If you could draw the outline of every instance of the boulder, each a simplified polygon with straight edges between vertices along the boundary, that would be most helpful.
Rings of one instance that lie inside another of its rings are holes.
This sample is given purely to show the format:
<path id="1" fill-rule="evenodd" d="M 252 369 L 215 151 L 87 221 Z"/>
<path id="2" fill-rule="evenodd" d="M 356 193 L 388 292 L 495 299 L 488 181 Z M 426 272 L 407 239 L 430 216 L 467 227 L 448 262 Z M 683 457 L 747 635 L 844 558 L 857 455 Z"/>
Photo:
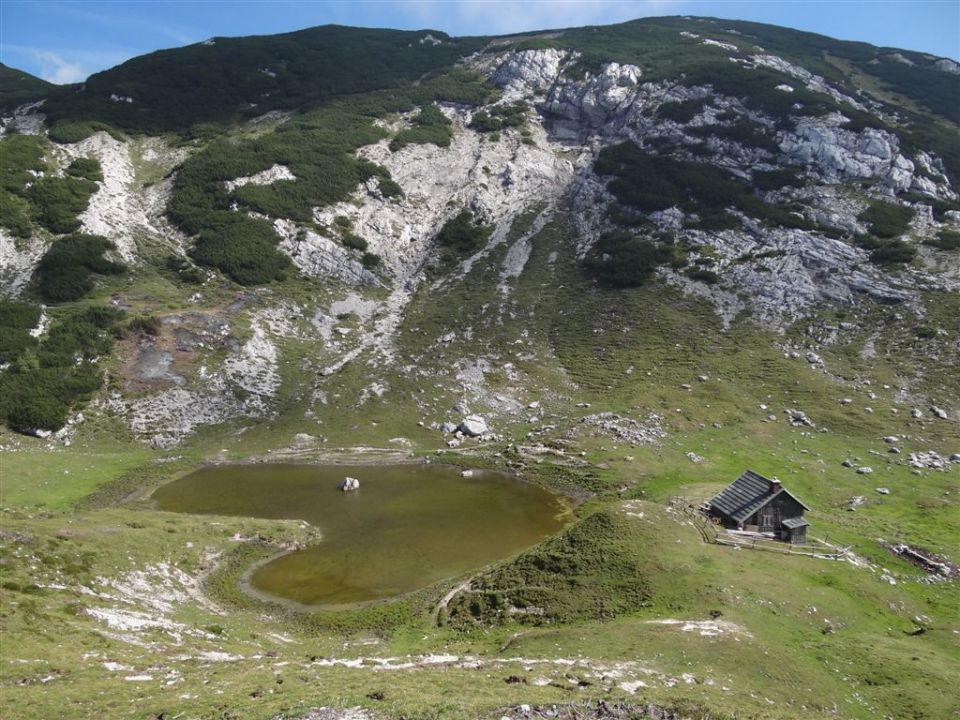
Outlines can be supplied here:
<path id="1" fill-rule="evenodd" d="M 358 490 L 360 485 L 359 480 L 355 478 L 347 476 L 340 484 L 339 489 L 344 492 L 349 492 Z"/>
<path id="2" fill-rule="evenodd" d="M 868 466 L 862 466 L 857 468 L 856 472 L 861 475 L 865 474 L 869 474 L 873 473 L 873 469 Z"/>
<path id="3" fill-rule="evenodd" d="M 487 433 L 489 430 L 488 426 L 484 418 L 478 415 L 470 415 L 461 422 L 458 428 L 465 436 L 472 437 L 476 437 Z"/>
<path id="4" fill-rule="evenodd" d="M 454 433 L 457 429 L 457 427 L 454 423 L 450 422 L 445 422 L 440 427 L 441 431 L 445 434 L 450 434 Z"/>
<path id="5" fill-rule="evenodd" d="M 931 409 L 932 413 L 938 418 L 944 420 L 948 420 L 948 415 L 946 411 L 941 408 L 936 406 L 932 406 Z"/>
<path id="6" fill-rule="evenodd" d="M 790 423 L 794 426 L 804 426 L 814 428 L 816 427 L 815 423 L 801 410 L 797 409 L 785 409 L 785 413 L 789 416 Z"/>

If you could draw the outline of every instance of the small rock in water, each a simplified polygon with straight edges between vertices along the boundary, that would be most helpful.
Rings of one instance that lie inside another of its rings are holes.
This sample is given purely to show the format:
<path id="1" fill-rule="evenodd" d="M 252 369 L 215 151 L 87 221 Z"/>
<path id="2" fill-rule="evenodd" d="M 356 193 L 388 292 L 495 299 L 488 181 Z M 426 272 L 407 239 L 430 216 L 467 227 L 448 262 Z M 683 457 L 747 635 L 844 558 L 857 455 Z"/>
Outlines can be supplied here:
<path id="1" fill-rule="evenodd" d="M 358 479 L 354 478 L 348 476 L 340 483 L 339 488 L 341 491 L 346 492 L 355 491 L 359 489 L 360 484 Z"/>

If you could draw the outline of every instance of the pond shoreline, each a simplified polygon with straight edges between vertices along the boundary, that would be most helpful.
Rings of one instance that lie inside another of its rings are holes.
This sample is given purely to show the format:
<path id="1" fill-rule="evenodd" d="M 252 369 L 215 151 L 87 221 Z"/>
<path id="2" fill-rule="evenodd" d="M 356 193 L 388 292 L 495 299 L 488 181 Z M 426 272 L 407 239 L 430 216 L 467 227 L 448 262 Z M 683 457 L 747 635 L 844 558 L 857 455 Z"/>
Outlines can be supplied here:
<path id="1" fill-rule="evenodd" d="M 296 521 L 322 533 L 322 537 L 300 547 L 282 547 L 246 567 L 238 577 L 239 590 L 254 599 L 298 611 L 345 610 L 396 600 L 438 584 L 447 584 L 533 547 L 562 529 L 572 517 L 573 500 L 513 471 L 499 468 L 477 468 L 426 459 L 403 462 L 332 463 L 326 462 L 266 462 L 258 458 L 243 463 L 207 462 L 178 473 L 153 489 L 148 498 L 154 510 L 188 514 Z M 346 474 L 360 478 L 360 489 L 352 494 L 337 489 Z"/>

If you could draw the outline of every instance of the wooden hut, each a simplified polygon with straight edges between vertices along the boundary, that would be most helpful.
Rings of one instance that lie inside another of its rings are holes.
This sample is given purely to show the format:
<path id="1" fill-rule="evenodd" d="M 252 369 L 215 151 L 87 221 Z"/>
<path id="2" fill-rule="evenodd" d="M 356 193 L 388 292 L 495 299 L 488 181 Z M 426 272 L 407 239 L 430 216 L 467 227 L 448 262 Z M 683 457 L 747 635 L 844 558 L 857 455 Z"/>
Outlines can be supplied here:
<path id="1" fill-rule="evenodd" d="M 803 516 L 808 507 L 783 487 L 779 480 L 766 478 L 748 469 L 735 481 L 709 501 L 707 508 L 710 515 L 719 519 L 726 527 L 771 534 L 776 538 L 795 544 L 805 544 L 809 523 Z"/>

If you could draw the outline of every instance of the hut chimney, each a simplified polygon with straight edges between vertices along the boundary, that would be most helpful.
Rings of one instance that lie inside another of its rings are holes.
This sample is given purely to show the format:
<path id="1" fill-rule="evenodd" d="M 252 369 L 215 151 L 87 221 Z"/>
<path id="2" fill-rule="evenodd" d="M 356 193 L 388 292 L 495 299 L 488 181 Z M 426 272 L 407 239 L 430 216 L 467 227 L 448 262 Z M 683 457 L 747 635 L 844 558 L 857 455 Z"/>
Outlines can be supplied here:
<path id="1" fill-rule="evenodd" d="M 775 477 L 770 479 L 770 493 L 774 494 L 778 492 L 782 489 L 782 485 L 779 479 Z"/>

